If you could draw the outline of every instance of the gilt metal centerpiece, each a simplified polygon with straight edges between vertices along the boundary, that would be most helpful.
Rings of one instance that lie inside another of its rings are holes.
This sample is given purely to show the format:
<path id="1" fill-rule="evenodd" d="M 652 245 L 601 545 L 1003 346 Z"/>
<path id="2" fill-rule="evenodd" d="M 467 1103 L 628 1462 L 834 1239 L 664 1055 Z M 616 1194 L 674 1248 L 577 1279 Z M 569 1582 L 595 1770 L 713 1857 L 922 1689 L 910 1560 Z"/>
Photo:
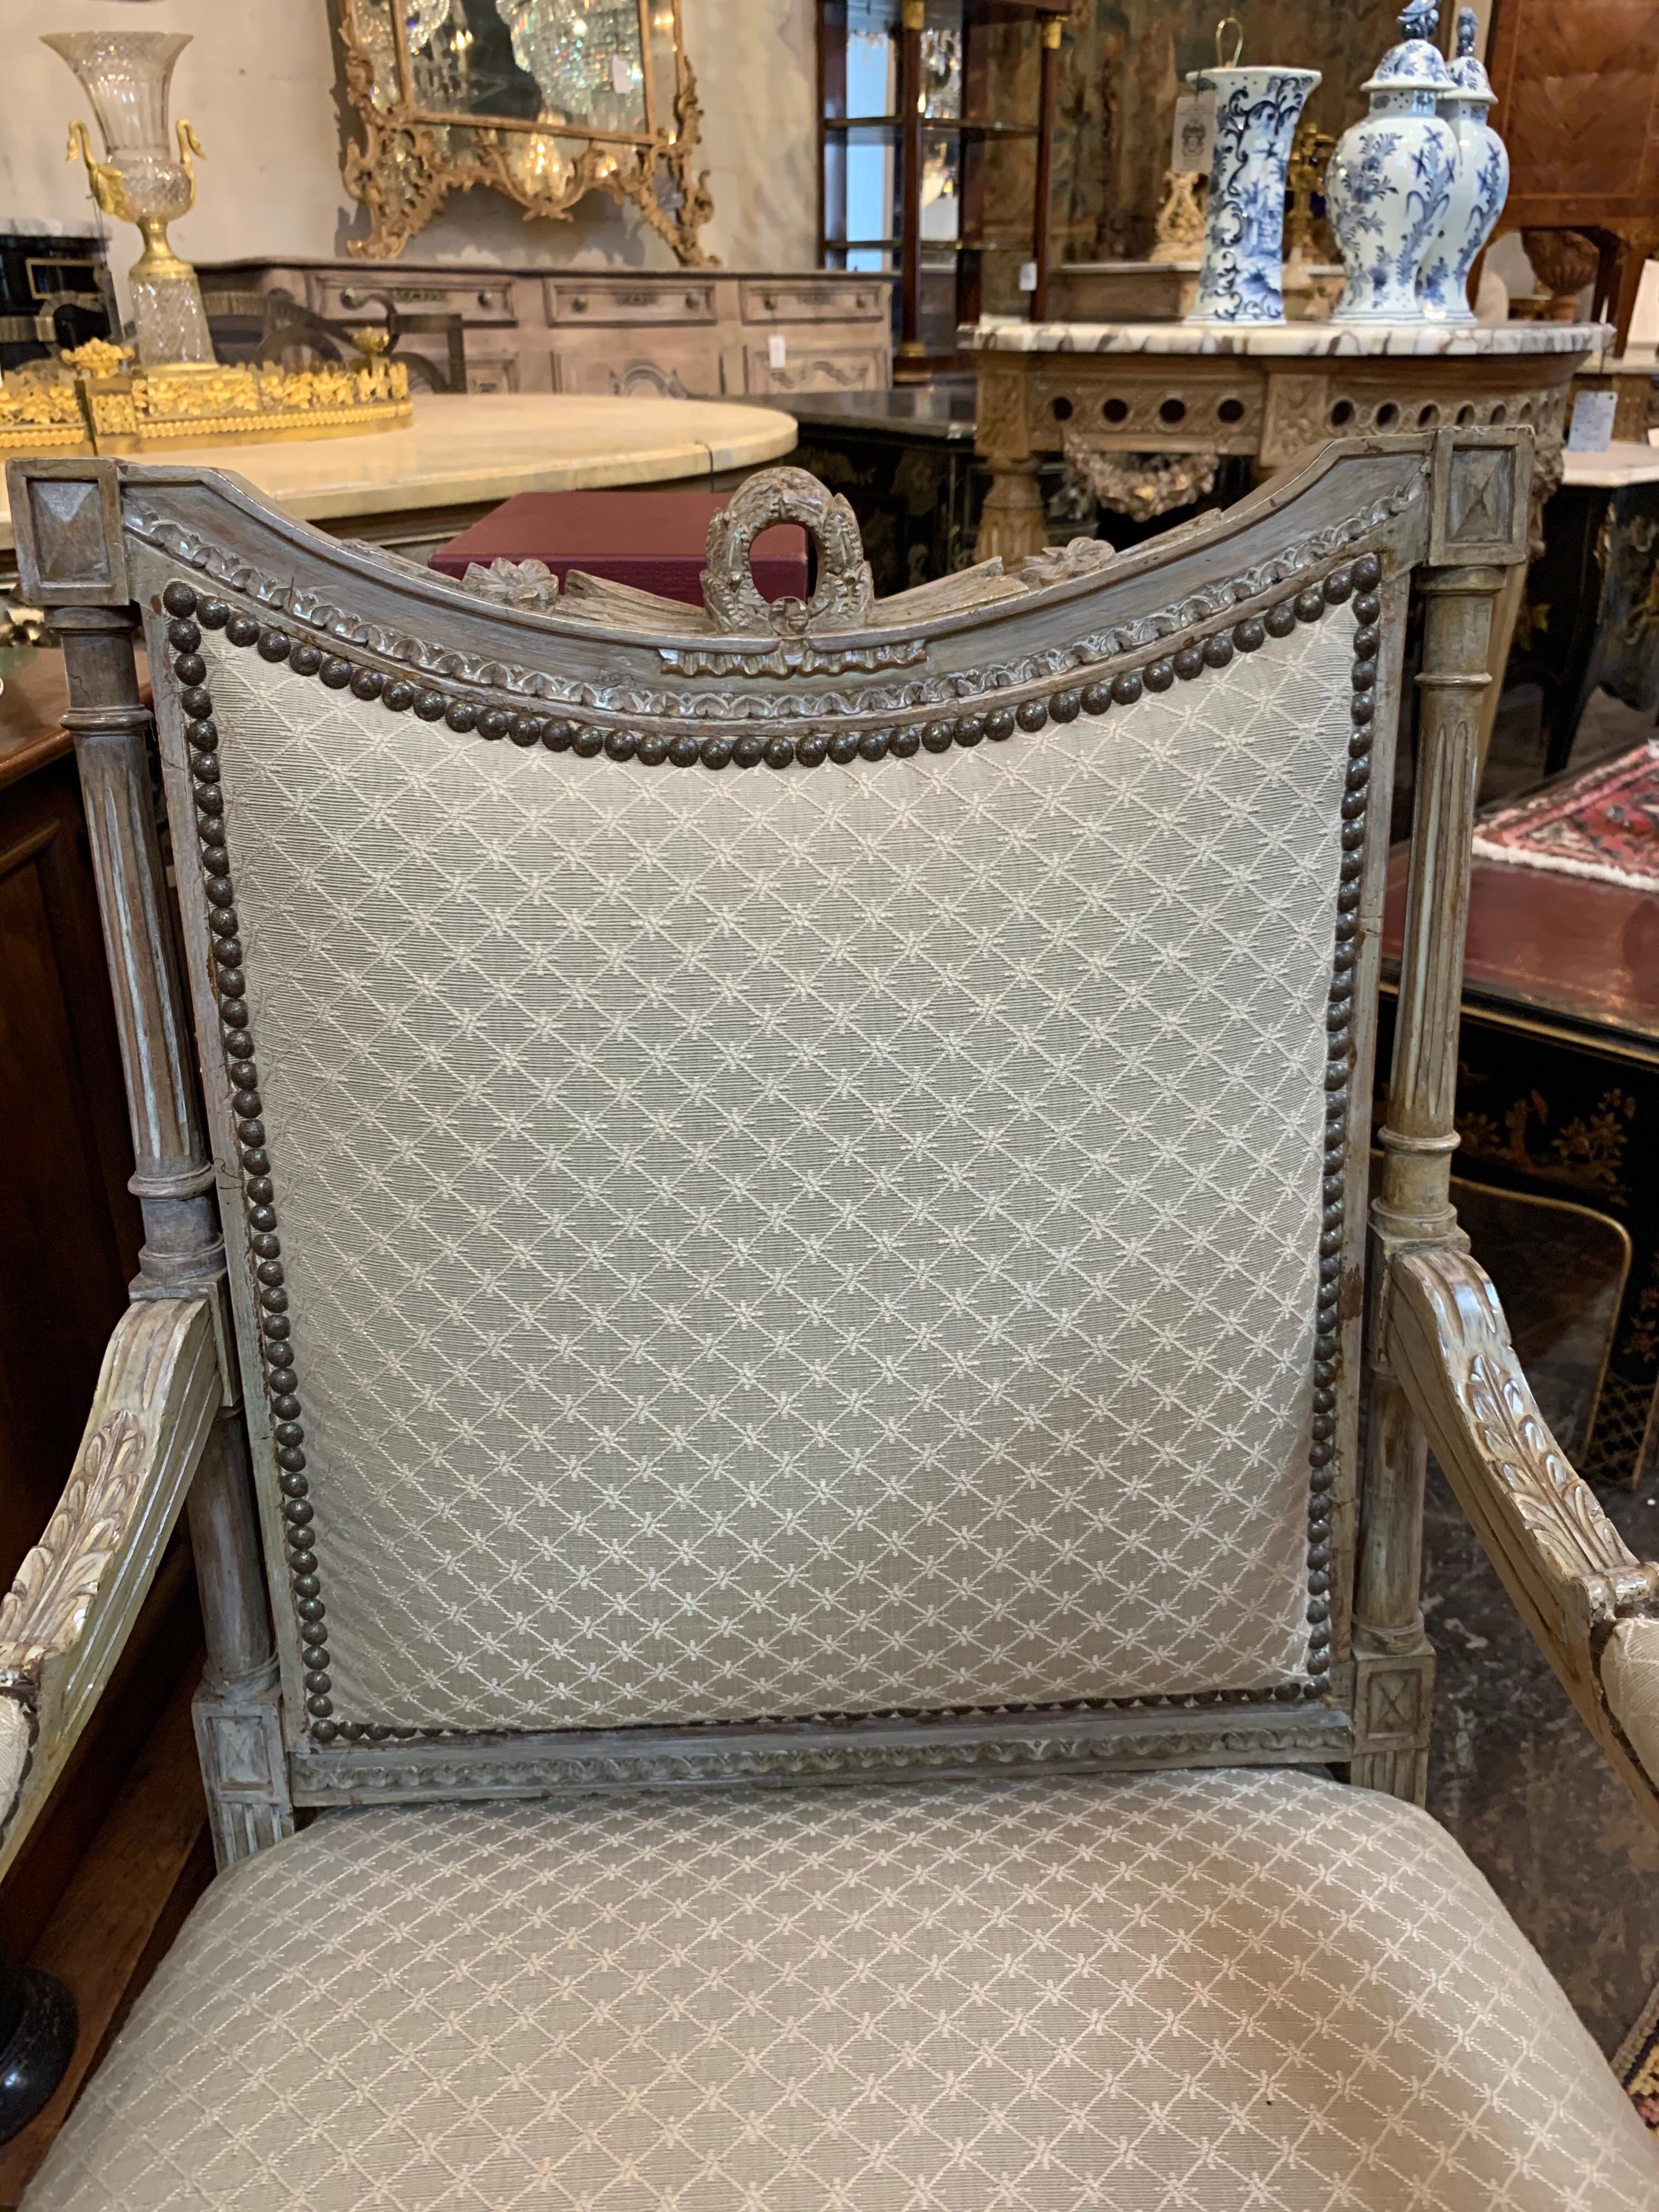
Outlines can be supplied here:
<path id="1" fill-rule="evenodd" d="M 97 204 L 105 214 L 138 227 L 143 250 L 130 271 L 131 343 L 97 340 L 11 374 L 0 392 L 0 452 L 59 455 L 137 452 L 184 440 L 311 438 L 402 427 L 411 420 L 407 365 L 383 358 L 387 333 L 380 328 L 355 333 L 355 360 L 307 367 L 277 361 L 223 364 L 217 360 L 196 272 L 171 246 L 167 228 L 194 206 L 200 140 L 184 118 L 169 137 L 167 106 L 173 68 L 191 39 L 185 33 L 88 32 L 45 34 L 43 40 L 66 61 L 87 92 L 103 142 L 102 159 L 95 154 L 84 121 L 70 124 L 68 157 L 83 161 Z"/>

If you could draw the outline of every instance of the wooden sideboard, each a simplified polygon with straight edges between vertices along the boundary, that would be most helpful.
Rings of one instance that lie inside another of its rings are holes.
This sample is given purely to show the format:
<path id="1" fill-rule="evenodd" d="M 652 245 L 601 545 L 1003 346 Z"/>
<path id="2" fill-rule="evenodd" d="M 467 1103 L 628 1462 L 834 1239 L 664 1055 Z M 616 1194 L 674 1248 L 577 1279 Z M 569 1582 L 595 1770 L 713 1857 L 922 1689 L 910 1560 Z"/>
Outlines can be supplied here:
<path id="1" fill-rule="evenodd" d="M 529 270 L 496 265 L 259 259 L 204 264 L 198 270 L 209 314 L 258 314 L 263 295 L 279 289 L 326 318 L 379 317 L 370 295 L 389 296 L 400 309 L 462 315 L 470 392 L 730 398 L 884 389 L 891 380 L 891 276 L 828 271 L 757 274 L 713 270 L 639 271 L 603 267 Z M 410 336 L 403 345 L 444 362 L 441 337 Z"/>

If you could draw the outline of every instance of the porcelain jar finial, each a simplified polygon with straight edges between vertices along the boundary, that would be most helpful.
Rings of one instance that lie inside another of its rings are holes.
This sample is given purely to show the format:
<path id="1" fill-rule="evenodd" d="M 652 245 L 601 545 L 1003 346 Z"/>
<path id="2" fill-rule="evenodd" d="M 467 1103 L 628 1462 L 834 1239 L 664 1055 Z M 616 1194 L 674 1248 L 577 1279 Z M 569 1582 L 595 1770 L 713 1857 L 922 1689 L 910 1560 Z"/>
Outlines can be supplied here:
<path id="1" fill-rule="evenodd" d="M 1437 111 L 1439 99 L 1452 85 L 1446 64 L 1425 35 L 1438 17 L 1433 0 L 1411 0 L 1398 20 L 1405 38 L 1386 53 L 1362 89 L 1370 96 L 1370 112 L 1340 139 L 1327 171 L 1326 201 L 1346 272 L 1346 283 L 1334 313 L 1338 320 L 1408 323 L 1426 319 L 1418 281 L 1431 244 L 1443 219 L 1455 168 L 1458 141 Z"/>
<path id="2" fill-rule="evenodd" d="M 1467 293 L 1474 262 L 1492 232 L 1507 196 L 1510 162 L 1504 143 L 1487 119 L 1495 100 L 1485 67 L 1474 54 L 1478 21 L 1473 7 L 1459 10 L 1456 28 L 1456 57 L 1449 66 L 1449 86 L 1437 97 L 1438 113 L 1452 130 L 1458 144 L 1454 174 L 1444 211 L 1425 252 L 1419 287 L 1425 316 L 1451 323 L 1472 323 L 1474 319 Z"/>
<path id="3" fill-rule="evenodd" d="M 1288 68 L 1225 66 L 1196 70 L 1187 80 L 1196 92 L 1213 94 L 1215 101 L 1214 146 L 1198 288 L 1188 321 L 1238 323 L 1279 322 L 1284 319 L 1282 283 L 1285 183 L 1292 137 L 1308 94 L 1322 81 L 1318 71 Z"/>

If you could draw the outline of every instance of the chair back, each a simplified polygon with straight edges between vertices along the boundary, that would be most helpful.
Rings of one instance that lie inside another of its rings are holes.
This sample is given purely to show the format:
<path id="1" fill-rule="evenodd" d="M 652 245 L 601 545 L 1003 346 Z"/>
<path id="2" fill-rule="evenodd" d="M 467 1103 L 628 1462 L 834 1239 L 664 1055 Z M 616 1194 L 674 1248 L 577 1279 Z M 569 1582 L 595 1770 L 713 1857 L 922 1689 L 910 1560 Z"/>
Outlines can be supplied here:
<path id="1" fill-rule="evenodd" d="M 1331 448 L 1295 477 L 1127 557 L 1091 543 L 874 602 L 851 513 L 797 470 L 752 477 L 712 526 L 703 611 L 582 580 L 506 603 L 289 524 L 212 471 L 57 465 L 119 513 L 113 551 L 143 613 L 299 1797 L 537 1789 L 605 1779 L 1344 1757 L 1353 1743 L 1349 1640 L 1370 1052 L 1392 760 L 1408 581 L 1437 532 L 1455 557 L 1455 468 L 1468 453 L 1524 501 L 1524 443 L 1476 433 Z M 778 520 L 804 522 L 819 550 L 813 599 L 767 605 L 747 569 L 752 537 Z M 66 483 L 30 471 L 33 560 Z"/>

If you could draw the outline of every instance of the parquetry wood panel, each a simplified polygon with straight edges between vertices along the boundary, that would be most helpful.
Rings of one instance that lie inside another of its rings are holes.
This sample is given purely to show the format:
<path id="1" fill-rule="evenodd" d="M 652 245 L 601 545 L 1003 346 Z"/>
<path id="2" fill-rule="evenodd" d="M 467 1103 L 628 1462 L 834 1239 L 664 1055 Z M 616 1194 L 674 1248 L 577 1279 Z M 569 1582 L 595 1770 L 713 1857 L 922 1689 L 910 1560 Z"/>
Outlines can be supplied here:
<path id="1" fill-rule="evenodd" d="M 1576 226 L 1659 216 L 1659 7 L 1645 0 L 1498 0 L 1488 68 L 1499 103 L 1492 117 L 1510 149 L 1513 174 L 1504 228 Z"/>

